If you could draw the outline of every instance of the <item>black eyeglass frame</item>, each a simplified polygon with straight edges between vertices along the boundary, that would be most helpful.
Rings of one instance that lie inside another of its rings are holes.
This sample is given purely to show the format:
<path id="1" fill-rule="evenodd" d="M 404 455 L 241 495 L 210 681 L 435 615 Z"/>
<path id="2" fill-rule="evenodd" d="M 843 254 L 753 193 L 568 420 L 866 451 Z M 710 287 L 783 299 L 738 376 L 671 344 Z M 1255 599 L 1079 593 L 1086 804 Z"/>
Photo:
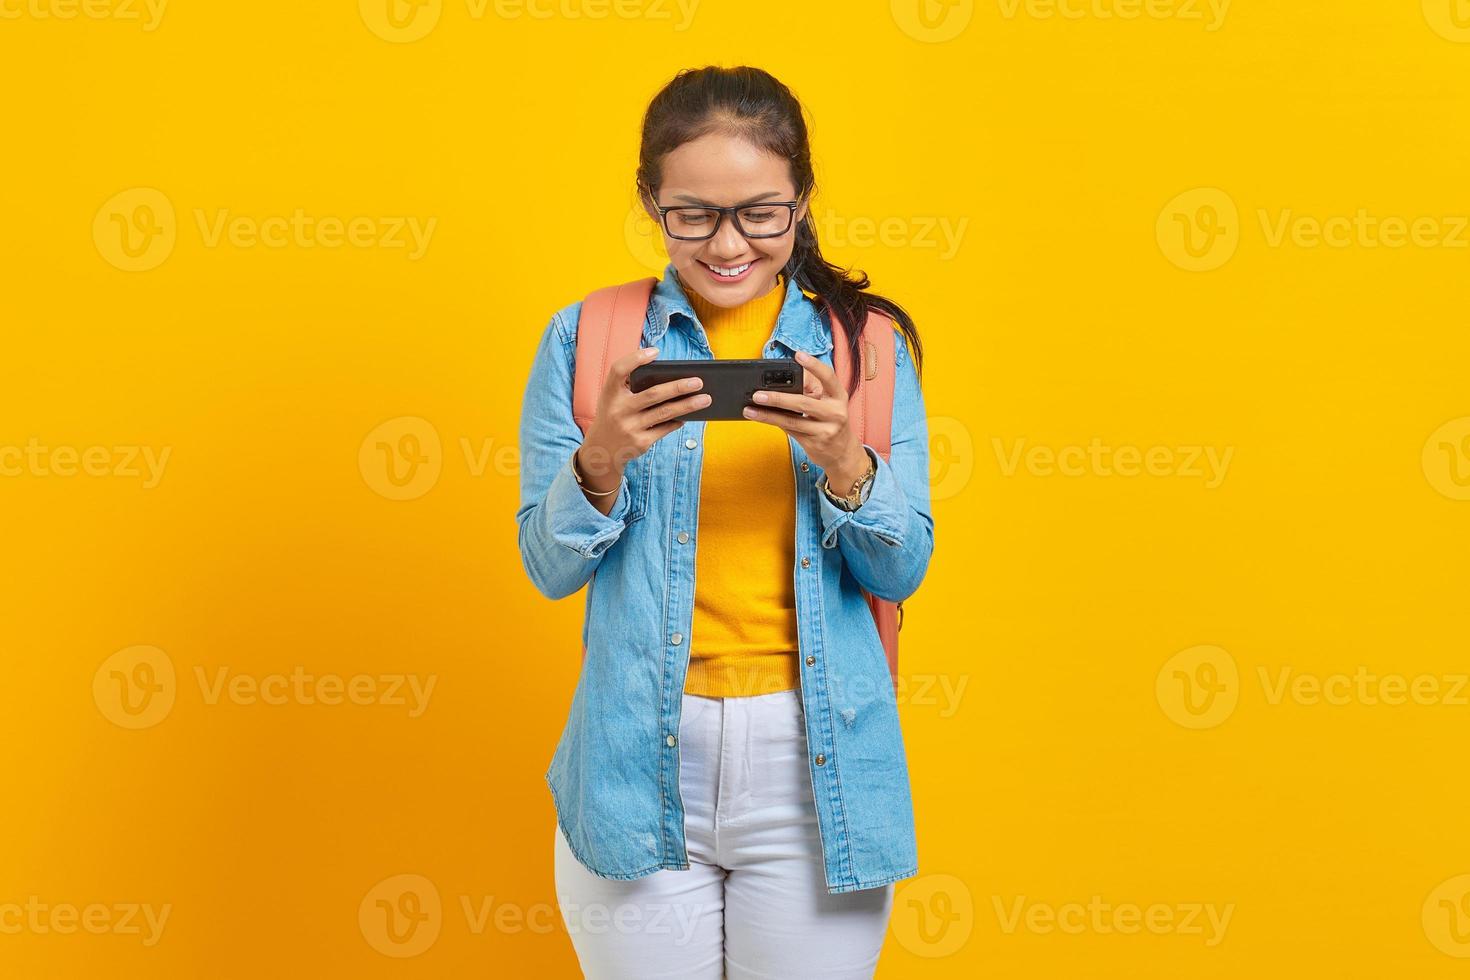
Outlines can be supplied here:
<path id="1" fill-rule="evenodd" d="M 684 241 L 703 241 L 712 238 L 717 234 L 726 215 L 729 215 L 737 230 L 744 237 L 750 239 L 777 238 L 789 233 L 794 225 L 794 213 L 802 201 L 784 201 L 780 202 L 762 202 L 726 207 L 691 205 L 661 206 L 654 202 L 653 206 L 659 214 L 661 226 L 669 237 Z M 752 234 L 746 231 L 741 223 L 737 212 L 744 209 L 783 208 L 788 209 L 788 224 L 781 232 L 762 234 Z M 676 210 L 717 212 L 717 219 L 710 233 L 702 236 L 687 236 L 674 234 L 668 227 L 667 213 Z"/>

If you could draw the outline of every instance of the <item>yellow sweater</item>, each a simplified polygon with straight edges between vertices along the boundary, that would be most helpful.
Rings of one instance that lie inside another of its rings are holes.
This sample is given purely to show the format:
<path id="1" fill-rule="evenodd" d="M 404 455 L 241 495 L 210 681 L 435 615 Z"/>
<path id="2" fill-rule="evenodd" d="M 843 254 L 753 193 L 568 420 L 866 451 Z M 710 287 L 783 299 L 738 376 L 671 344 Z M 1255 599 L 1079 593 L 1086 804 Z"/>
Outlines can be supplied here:
<path id="1" fill-rule="evenodd" d="M 706 421 L 697 530 L 695 600 L 685 692 L 711 697 L 751 696 L 798 688 L 798 647 L 794 584 L 795 487 L 788 435 L 769 423 L 741 419 Z M 774 329 L 786 290 L 783 282 L 765 294 L 731 310 L 711 305 L 692 289 L 684 289 L 706 333 L 716 359 L 759 358 Z"/>

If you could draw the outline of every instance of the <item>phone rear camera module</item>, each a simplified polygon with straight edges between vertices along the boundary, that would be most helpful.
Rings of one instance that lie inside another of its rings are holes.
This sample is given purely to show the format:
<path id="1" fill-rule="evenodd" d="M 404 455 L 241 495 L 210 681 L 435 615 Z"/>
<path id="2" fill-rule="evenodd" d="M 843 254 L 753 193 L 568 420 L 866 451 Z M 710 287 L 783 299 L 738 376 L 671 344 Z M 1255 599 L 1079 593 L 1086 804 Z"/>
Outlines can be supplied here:
<path id="1" fill-rule="evenodd" d="M 794 382 L 794 372 L 789 369 L 769 369 L 764 371 L 762 383 L 764 387 L 790 387 Z"/>

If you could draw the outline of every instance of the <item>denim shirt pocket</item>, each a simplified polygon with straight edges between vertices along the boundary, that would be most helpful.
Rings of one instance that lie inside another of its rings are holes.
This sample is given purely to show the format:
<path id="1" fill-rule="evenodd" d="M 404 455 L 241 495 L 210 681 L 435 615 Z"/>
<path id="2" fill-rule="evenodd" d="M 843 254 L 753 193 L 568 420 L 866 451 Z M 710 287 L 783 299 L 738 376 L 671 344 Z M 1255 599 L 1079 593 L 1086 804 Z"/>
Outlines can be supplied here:
<path id="1" fill-rule="evenodd" d="M 641 455 L 629 461 L 624 468 L 624 477 L 627 483 L 628 509 L 624 517 L 625 527 L 643 518 L 647 512 L 654 471 L 655 456 L 660 450 L 660 445 L 667 439 L 660 439 Z"/>

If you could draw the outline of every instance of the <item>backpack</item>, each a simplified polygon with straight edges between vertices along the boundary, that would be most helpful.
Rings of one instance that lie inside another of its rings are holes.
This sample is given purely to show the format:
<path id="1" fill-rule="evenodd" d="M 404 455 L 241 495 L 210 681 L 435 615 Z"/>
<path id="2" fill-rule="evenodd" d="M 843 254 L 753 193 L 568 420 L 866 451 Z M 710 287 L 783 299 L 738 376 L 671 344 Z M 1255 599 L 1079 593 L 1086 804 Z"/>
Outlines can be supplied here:
<path id="1" fill-rule="evenodd" d="M 595 290 L 582 303 L 578 324 L 573 392 L 573 417 L 584 435 L 594 420 L 600 393 L 611 362 L 639 348 L 650 297 L 657 280 L 651 277 Z M 891 451 L 891 423 L 896 370 L 895 335 L 890 317 L 871 309 L 863 330 L 863 369 L 856 392 L 849 398 L 849 417 L 861 440 L 887 461 Z M 884 600 L 863 590 L 883 647 L 893 682 L 897 687 L 898 634 L 902 624 L 902 602 Z M 833 367 L 845 384 L 850 371 L 850 352 L 845 329 L 828 305 L 828 316 L 833 336 Z"/>

